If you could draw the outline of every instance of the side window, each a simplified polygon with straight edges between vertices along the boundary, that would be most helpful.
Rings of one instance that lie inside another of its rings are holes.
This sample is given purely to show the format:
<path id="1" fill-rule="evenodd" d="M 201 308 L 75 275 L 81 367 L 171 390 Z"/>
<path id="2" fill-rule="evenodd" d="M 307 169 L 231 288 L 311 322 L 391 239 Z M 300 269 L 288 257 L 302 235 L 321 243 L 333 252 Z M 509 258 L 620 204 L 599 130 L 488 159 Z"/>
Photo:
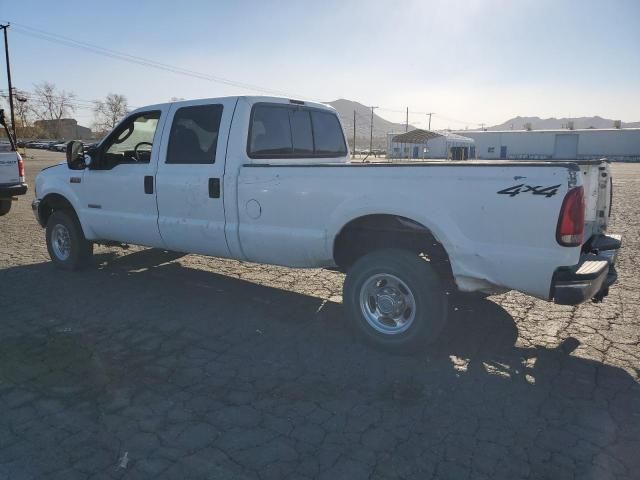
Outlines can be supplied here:
<path id="1" fill-rule="evenodd" d="M 346 146 L 340 124 L 335 114 L 317 109 L 294 106 L 267 104 L 258 104 L 253 107 L 248 147 L 248 155 L 253 158 L 289 158 L 334 157 L 346 155 Z"/>
<path id="2" fill-rule="evenodd" d="M 202 164 L 215 163 L 215 159 L 220 125 L 223 109 L 223 105 L 198 105 L 194 106 L 182 107 L 175 112 L 170 133 L 166 160 L 166 164 Z"/>
<path id="3" fill-rule="evenodd" d="M 111 168 L 120 163 L 149 163 L 155 134 L 160 116 L 161 111 L 153 111 L 133 115 L 117 128 L 107 139 L 102 149 L 104 153 L 103 158 L 104 167 Z"/>
<path id="4" fill-rule="evenodd" d="M 341 156 L 346 154 L 346 147 L 342 130 L 336 115 L 327 112 L 319 111 L 312 111 L 311 113 L 315 143 L 315 153 L 319 156 Z"/>

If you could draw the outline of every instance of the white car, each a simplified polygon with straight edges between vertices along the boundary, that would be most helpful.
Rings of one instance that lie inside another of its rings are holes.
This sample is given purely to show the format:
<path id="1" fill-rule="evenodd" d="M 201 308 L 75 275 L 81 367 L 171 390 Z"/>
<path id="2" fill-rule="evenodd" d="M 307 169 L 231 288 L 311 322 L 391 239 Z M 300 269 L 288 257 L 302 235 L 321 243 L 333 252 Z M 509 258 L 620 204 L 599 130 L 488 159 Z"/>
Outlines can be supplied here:
<path id="1" fill-rule="evenodd" d="M 4 117 L 4 111 L 0 109 L 0 124 L 4 129 L 9 142 L 0 144 L 0 217 L 9 213 L 13 202 L 17 197 L 26 193 L 28 189 L 25 179 L 23 160 L 18 152 L 8 129 L 7 129 Z"/>
<path id="2" fill-rule="evenodd" d="M 468 161 L 460 162 L 350 163 L 346 139 L 335 110 L 322 104 L 270 97 L 232 97 L 167 103 L 141 108 L 128 115 L 101 143 L 85 152 L 80 141 L 69 144 L 66 163 L 41 171 L 36 180 L 36 199 L 32 206 L 46 233 L 47 246 L 54 264 L 66 269 L 78 269 L 90 260 L 94 243 L 143 245 L 176 251 L 303 268 L 333 268 L 345 272 L 344 305 L 359 332 L 375 344 L 392 349 L 412 349 L 434 340 L 446 321 L 448 294 L 456 289 L 464 292 L 517 290 L 542 299 L 568 304 L 603 298 L 616 278 L 614 263 L 621 237 L 605 234 L 610 206 L 611 183 L 608 163 L 601 161 L 580 162 Z"/>

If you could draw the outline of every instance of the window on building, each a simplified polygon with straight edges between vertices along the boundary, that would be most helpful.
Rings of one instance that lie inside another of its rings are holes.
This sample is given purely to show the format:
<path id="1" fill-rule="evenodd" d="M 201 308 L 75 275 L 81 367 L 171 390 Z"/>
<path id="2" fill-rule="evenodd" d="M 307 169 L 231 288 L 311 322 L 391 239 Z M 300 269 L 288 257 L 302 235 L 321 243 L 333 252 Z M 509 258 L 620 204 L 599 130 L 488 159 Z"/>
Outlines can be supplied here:
<path id="1" fill-rule="evenodd" d="M 494 153 L 495 151 L 495 147 L 488 147 L 488 153 Z"/>
<path id="2" fill-rule="evenodd" d="M 166 164 L 202 164 L 215 163 L 216 151 L 220 125 L 223 109 L 223 105 L 196 105 L 179 108 L 175 113 L 170 133 L 166 160 Z"/>

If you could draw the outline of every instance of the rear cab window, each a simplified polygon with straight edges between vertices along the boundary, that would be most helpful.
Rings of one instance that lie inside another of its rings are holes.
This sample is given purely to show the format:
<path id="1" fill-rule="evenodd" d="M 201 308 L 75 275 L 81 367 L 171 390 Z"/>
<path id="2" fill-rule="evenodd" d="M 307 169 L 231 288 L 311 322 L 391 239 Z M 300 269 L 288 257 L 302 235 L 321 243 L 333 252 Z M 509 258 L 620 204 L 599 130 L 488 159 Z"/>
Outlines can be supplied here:
<path id="1" fill-rule="evenodd" d="M 343 132 L 336 114 L 319 108 L 297 105 L 262 103 L 257 103 L 252 108 L 247 146 L 247 153 L 250 158 L 259 159 L 276 158 L 280 159 L 307 158 L 335 158 L 347 155 L 347 150 Z"/>

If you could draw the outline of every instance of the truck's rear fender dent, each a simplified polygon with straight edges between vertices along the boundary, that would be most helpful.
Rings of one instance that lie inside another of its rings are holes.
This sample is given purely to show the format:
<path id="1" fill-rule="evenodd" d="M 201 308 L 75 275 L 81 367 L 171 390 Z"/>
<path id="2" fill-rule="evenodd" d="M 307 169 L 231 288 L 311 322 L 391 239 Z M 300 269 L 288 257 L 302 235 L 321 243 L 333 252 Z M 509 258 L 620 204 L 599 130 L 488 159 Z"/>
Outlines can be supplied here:
<path id="1" fill-rule="evenodd" d="M 403 248 L 428 257 L 429 261 L 433 262 L 441 276 L 449 280 L 453 279 L 447 251 L 434 235 L 431 230 L 422 224 L 404 216 L 388 214 L 371 214 L 355 218 L 343 226 L 335 237 L 333 248 L 333 258 L 335 263 L 341 270 L 346 271 L 354 261 L 363 255 L 377 249 L 386 248 Z"/>

